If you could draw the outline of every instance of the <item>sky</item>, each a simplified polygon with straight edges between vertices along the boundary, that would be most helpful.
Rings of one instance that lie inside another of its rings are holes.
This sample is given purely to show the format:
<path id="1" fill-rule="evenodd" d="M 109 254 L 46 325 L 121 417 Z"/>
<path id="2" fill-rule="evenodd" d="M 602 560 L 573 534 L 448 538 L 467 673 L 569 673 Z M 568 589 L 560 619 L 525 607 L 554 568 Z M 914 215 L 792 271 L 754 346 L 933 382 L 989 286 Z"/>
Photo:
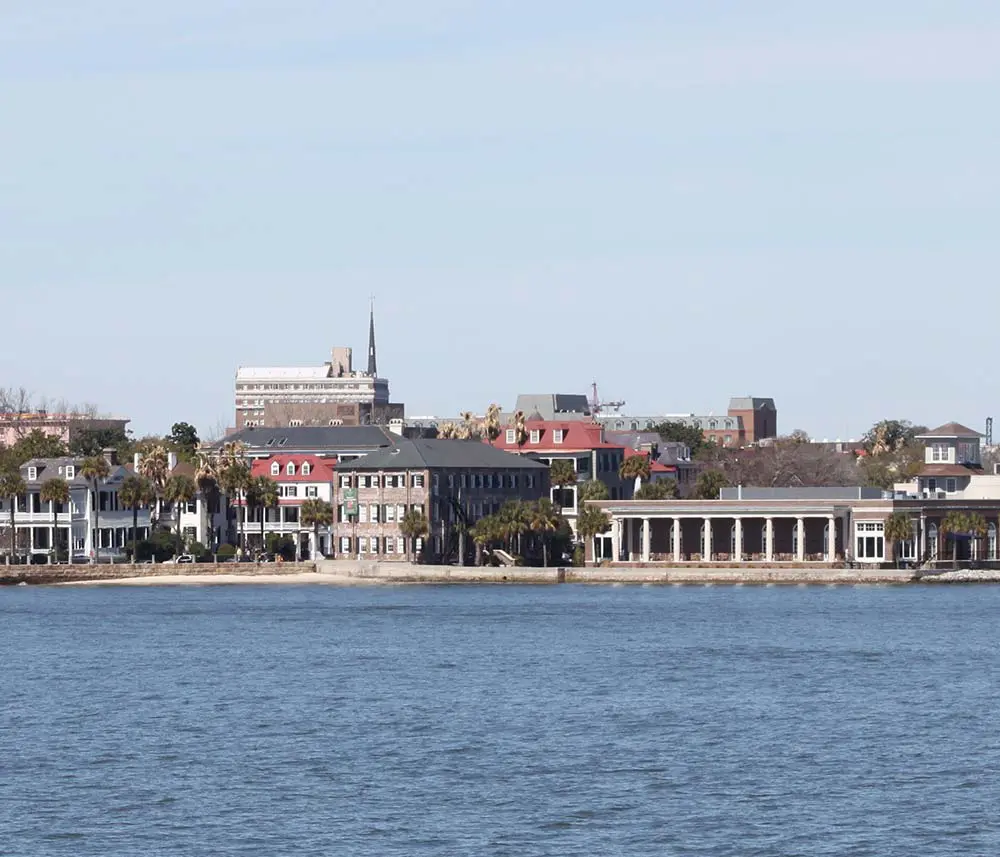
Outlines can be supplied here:
<path id="1" fill-rule="evenodd" d="M 232 420 L 233 378 L 239 365 L 320 365 L 334 345 L 350 345 L 364 365 L 370 295 L 375 297 L 379 368 L 410 414 L 451 415 L 495 402 L 509 408 L 519 392 L 586 392 L 595 380 L 603 398 L 625 400 L 628 413 L 722 413 L 732 395 L 773 396 L 782 434 L 801 427 L 815 437 L 857 437 L 882 416 L 935 425 L 954 419 L 980 429 L 995 409 L 997 351 L 990 319 L 1000 317 L 1000 110 L 1000 4 L 984 0 L 811 3 L 660 0 L 510 2 L 461 0 L 177 0 L 158 4 L 116 0 L 2 0 L 0 14 L 0 313 L 5 320 L 0 383 L 130 416 L 135 433 L 164 432 L 181 419 L 209 434 Z"/>

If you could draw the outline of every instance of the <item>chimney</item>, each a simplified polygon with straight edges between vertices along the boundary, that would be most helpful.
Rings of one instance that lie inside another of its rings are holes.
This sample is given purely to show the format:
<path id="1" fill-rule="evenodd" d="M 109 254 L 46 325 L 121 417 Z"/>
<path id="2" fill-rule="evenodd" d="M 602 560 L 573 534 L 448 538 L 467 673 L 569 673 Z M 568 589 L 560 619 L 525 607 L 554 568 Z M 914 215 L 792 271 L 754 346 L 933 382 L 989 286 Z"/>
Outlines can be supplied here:
<path id="1" fill-rule="evenodd" d="M 388 427 L 390 433 L 400 436 L 403 436 L 404 424 L 404 420 L 397 418 L 389 420 Z"/>
<path id="2" fill-rule="evenodd" d="M 168 452 L 168 469 L 172 472 L 176 468 L 178 463 L 177 456 L 175 452 L 171 451 L 172 452 Z"/>
<path id="3" fill-rule="evenodd" d="M 109 447 L 102 450 L 103 457 L 111 467 L 118 465 L 118 457 L 116 448 Z"/>

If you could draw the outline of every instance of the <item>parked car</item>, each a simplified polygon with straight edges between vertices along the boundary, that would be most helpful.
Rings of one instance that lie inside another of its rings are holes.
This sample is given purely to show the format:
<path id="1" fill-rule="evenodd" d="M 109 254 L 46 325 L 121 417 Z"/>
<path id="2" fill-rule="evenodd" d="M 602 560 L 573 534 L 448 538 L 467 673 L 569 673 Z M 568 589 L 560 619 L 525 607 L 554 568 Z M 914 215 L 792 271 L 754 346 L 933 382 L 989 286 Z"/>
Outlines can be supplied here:
<path id="1" fill-rule="evenodd" d="M 168 560 L 163 564 L 188 564 L 193 563 L 196 561 L 194 556 L 190 554 L 182 554 Z"/>

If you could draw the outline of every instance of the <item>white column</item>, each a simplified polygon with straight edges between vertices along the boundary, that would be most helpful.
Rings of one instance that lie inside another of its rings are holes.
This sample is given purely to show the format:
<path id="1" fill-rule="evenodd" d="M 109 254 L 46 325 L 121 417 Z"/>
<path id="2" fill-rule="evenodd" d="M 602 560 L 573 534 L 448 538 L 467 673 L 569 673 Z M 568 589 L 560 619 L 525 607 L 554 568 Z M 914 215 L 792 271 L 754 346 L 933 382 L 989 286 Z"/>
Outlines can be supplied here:
<path id="1" fill-rule="evenodd" d="M 642 557 L 641 561 L 644 563 L 650 563 L 651 526 L 650 518 L 646 517 L 642 519 Z"/>
<path id="2" fill-rule="evenodd" d="M 675 563 L 679 563 L 681 559 L 681 530 L 680 519 L 675 517 L 672 521 L 673 549 L 673 559 Z"/>
<path id="3" fill-rule="evenodd" d="M 805 561 L 805 523 L 803 517 L 796 518 L 796 525 L 798 538 L 797 539 L 796 561 L 800 563 Z"/>
<path id="4" fill-rule="evenodd" d="M 734 523 L 735 556 L 732 558 L 737 562 L 742 562 L 743 556 L 743 539 L 742 518 L 736 516 Z"/>
<path id="5" fill-rule="evenodd" d="M 615 517 L 612 521 L 611 533 L 612 539 L 612 562 L 619 562 L 621 558 L 621 519 Z"/>
<path id="6" fill-rule="evenodd" d="M 704 520 L 704 530 L 703 561 L 712 561 L 712 549 L 713 543 L 712 520 L 706 517 Z"/>
<path id="7" fill-rule="evenodd" d="M 918 561 L 922 562 L 926 556 L 927 550 L 927 522 L 925 513 L 921 512 L 919 527 L 920 531 L 919 542 L 919 554 Z"/>
<path id="8" fill-rule="evenodd" d="M 634 561 L 634 553 L 633 549 L 634 537 L 634 531 L 635 527 L 633 518 L 626 518 L 626 560 L 630 562 Z"/>
<path id="9" fill-rule="evenodd" d="M 830 515 L 827 520 L 828 531 L 827 538 L 827 553 L 829 562 L 836 562 L 836 520 L 834 516 Z"/>
<path id="10" fill-rule="evenodd" d="M 768 562 L 773 562 L 774 554 L 773 550 L 774 544 L 774 536 L 773 519 L 769 517 L 765 519 L 765 560 Z"/>

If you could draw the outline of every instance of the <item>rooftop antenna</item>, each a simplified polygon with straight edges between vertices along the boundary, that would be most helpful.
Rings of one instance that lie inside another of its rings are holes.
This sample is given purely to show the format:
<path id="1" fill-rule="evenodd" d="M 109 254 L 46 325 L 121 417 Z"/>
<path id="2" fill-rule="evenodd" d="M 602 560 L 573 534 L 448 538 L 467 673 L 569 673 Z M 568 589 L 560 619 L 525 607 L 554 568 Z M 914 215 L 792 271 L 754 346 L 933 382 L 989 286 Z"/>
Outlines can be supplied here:
<path id="1" fill-rule="evenodd" d="M 990 448 L 993 444 L 993 419 L 991 416 L 986 418 L 985 435 L 985 445 Z"/>

